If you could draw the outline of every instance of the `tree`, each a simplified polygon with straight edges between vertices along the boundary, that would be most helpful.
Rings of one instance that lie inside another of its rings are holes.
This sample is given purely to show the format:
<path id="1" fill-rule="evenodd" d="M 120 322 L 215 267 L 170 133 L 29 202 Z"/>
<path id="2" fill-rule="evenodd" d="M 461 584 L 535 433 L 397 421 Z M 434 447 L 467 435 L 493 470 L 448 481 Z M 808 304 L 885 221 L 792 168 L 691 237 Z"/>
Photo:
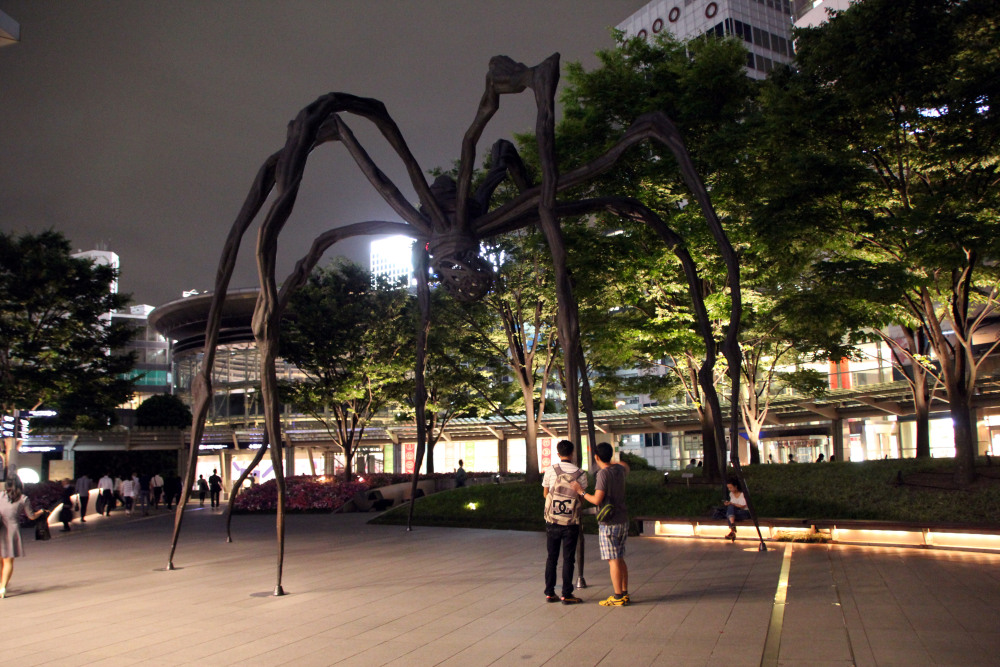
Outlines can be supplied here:
<path id="1" fill-rule="evenodd" d="M 896 322 L 924 332 L 940 367 L 955 434 L 957 482 L 971 484 L 978 447 L 971 407 L 976 379 L 984 359 L 997 348 L 996 338 L 980 346 L 981 328 L 995 310 L 998 293 L 1000 182 L 1000 100 L 996 72 L 1000 63 L 1000 15 L 996 3 L 985 0 L 867 0 L 834 15 L 825 25 L 798 33 L 798 61 L 801 69 L 799 93 L 826 101 L 826 113 L 812 129 L 839 143 L 835 148 L 863 167 L 858 182 L 848 186 L 862 191 L 845 223 L 856 239 L 853 257 L 889 271 L 905 270 L 908 280 L 896 299 Z"/>
<path id="2" fill-rule="evenodd" d="M 520 392 L 520 399 L 509 403 L 508 409 L 523 409 L 525 414 L 526 479 L 530 482 L 540 480 L 537 440 L 548 401 L 549 389 L 560 355 L 559 341 L 556 329 L 557 308 L 548 255 L 540 235 L 535 229 L 522 231 L 490 239 L 488 250 L 497 261 L 495 286 L 484 300 L 485 308 L 495 317 L 493 326 L 473 327 L 482 343 L 509 368 Z M 477 306 L 468 304 L 466 311 L 471 314 Z"/>
<path id="3" fill-rule="evenodd" d="M 379 411 L 393 403 L 404 400 L 413 358 L 412 301 L 405 289 L 388 287 L 384 280 L 373 281 L 369 273 L 357 265 L 341 262 L 309 275 L 308 283 L 296 292 L 289 305 L 289 312 L 281 332 L 279 354 L 293 364 L 306 376 L 304 380 L 282 383 L 282 399 L 321 422 L 344 452 L 345 466 L 344 477 L 348 482 L 352 477 L 352 458 L 367 426 Z"/>
<path id="4" fill-rule="evenodd" d="M 640 39 L 624 40 L 618 49 L 598 52 L 602 67 L 587 73 L 578 65 L 571 65 L 566 76 L 569 82 L 563 95 L 564 119 L 557 129 L 566 170 L 574 167 L 607 149 L 639 115 L 654 110 L 664 111 L 679 129 L 703 180 L 711 188 L 713 205 L 723 219 L 729 211 L 716 192 L 717 171 L 733 160 L 733 137 L 738 135 L 755 85 L 744 75 L 745 50 L 733 40 L 697 40 L 683 44 L 664 36 L 650 42 Z M 720 312 L 728 310 L 726 271 L 716 248 L 695 206 L 688 206 L 690 194 L 672 158 L 655 147 L 632 149 L 611 171 L 588 186 L 585 195 L 597 197 L 612 193 L 627 193 L 660 216 L 680 237 L 698 266 L 701 295 Z M 718 351 L 705 349 L 698 336 L 682 333 L 681 328 L 694 331 L 695 316 L 686 293 L 687 281 L 680 264 L 662 244 L 650 253 L 632 255 L 633 277 L 640 277 L 622 293 L 632 300 L 622 302 L 616 316 L 632 317 L 632 308 L 644 314 L 651 330 L 659 332 L 660 343 L 677 344 L 686 338 L 692 344 L 688 349 L 650 346 L 655 336 L 637 337 L 646 348 L 635 355 L 636 362 L 650 364 L 671 356 L 696 361 Z M 622 235 L 633 244 L 653 249 L 652 235 L 644 225 L 612 216 L 596 216 L 589 222 L 602 228 L 607 235 Z M 707 407 L 701 410 L 705 467 L 709 476 L 722 479 L 724 463 L 715 434 L 715 417 Z M 732 238 L 733 230 L 729 220 L 722 220 Z M 701 373 L 701 364 L 695 361 L 695 374 Z M 639 323 L 633 330 L 646 328 Z"/>
<path id="5" fill-rule="evenodd" d="M 177 396 L 170 394 L 160 394 L 152 396 L 139 405 L 135 412 L 136 425 L 142 427 L 153 427 L 186 428 L 190 426 L 192 418 L 192 413 L 186 404 Z"/>
<path id="6" fill-rule="evenodd" d="M 462 304 L 443 289 L 438 288 L 431 291 L 432 323 L 427 337 L 425 363 L 425 383 L 427 394 L 425 413 L 427 439 L 426 466 L 427 473 L 435 473 L 433 451 L 449 423 L 456 417 L 475 417 L 496 411 L 503 402 L 501 395 L 506 387 L 500 380 L 498 360 L 478 333 L 488 326 L 485 309 L 479 304 Z M 416 416 L 409 400 L 401 416 L 411 420 Z"/>
<path id="7" fill-rule="evenodd" d="M 134 364 L 133 356 L 116 353 L 133 337 L 132 328 L 127 324 L 112 322 L 108 316 L 111 311 L 124 307 L 129 301 L 129 295 L 111 293 L 110 286 L 118 275 L 115 269 L 72 256 L 69 241 L 57 232 L 48 231 L 35 235 L 16 236 L 0 233 L 0 408 L 7 415 L 16 410 L 35 409 L 43 405 L 65 409 L 64 420 L 83 415 L 82 425 L 107 427 L 112 410 L 131 396 L 132 382 L 124 378 Z M 5 440 L 8 461 L 15 450 L 13 439 Z"/>

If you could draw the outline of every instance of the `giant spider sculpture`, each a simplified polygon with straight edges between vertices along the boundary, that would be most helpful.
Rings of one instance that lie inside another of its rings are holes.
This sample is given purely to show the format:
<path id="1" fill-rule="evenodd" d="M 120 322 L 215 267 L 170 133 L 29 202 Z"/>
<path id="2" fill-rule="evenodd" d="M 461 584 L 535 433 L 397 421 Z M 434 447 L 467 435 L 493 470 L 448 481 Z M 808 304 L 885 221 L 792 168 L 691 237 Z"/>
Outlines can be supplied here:
<path id="1" fill-rule="evenodd" d="M 566 265 L 566 249 L 559 220 L 604 211 L 650 225 L 681 261 L 707 356 L 698 377 L 713 413 L 720 416 L 719 400 L 712 379 L 717 346 L 727 358 L 733 395 L 738 395 L 740 359 L 737 340 L 741 309 L 738 260 L 675 126 L 662 112 L 641 116 L 613 147 L 590 163 L 560 175 L 555 159 L 554 102 L 559 73 L 558 53 L 536 66 L 530 68 L 505 56 L 492 57 L 477 115 L 463 138 L 457 178 L 440 177 L 430 185 L 382 102 L 341 93 L 326 94 L 302 110 L 289 125 L 285 146 L 265 161 L 230 231 L 220 259 L 207 325 L 203 364 L 193 383 L 193 421 L 186 481 L 177 510 L 167 569 L 171 571 L 187 499 L 194 482 L 197 454 L 211 397 L 211 377 L 223 304 L 242 238 L 273 189 L 276 196 L 258 232 L 256 256 L 260 291 L 253 318 L 253 329 L 260 356 L 265 433 L 264 445 L 233 487 L 238 489 L 268 450 L 277 476 L 277 578 L 274 595 L 282 595 L 286 495 L 275 367 L 280 320 L 290 299 L 328 248 L 342 239 L 359 235 L 398 234 L 417 239 L 417 293 L 421 316 L 417 334 L 415 393 L 417 439 L 413 487 L 426 449 L 424 362 L 425 341 L 430 321 L 428 270 L 430 264 L 441 283 L 460 299 L 475 300 L 489 292 L 493 276 L 490 264 L 478 255 L 482 239 L 532 225 L 542 230 L 552 255 L 557 288 L 559 341 L 564 355 L 569 439 L 580 443 L 579 404 L 581 398 L 587 417 L 589 442 L 596 442 L 589 388 L 584 369 L 576 306 Z M 732 298 L 728 332 L 721 344 L 714 338 L 700 290 L 697 269 L 682 240 L 657 214 L 632 198 L 610 197 L 563 201 L 556 197 L 610 169 L 627 149 L 646 140 L 660 142 L 672 151 L 725 261 Z M 275 273 L 277 240 L 292 211 L 310 151 L 329 141 L 343 144 L 374 188 L 405 222 L 366 221 L 332 229 L 318 236 L 278 289 Z M 492 148 L 492 166 L 480 188 L 471 193 L 477 143 L 486 124 L 498 110 L 500 95 L 521 93 L 528 88 L 533 92 L 537 109 L 535 130 L 541 166 L 541 182 L 533 185 L 512 143 L 500 140 Z M 419 201 L 419 208 L 411 204 L 371 159 L 342 117 L 348 113 L 373 122 L 404 164 Z M 490 211 L 491 194 L 508 177 L 520 191 L 514 199 Z M 721 420 L 716 420 L 716 442 L 721 462 L 724 433 Z M 736 410 L 732 411 L 731 433 L 737 433 Z M 740 478 L 739 461 L 732 457 Z"/>

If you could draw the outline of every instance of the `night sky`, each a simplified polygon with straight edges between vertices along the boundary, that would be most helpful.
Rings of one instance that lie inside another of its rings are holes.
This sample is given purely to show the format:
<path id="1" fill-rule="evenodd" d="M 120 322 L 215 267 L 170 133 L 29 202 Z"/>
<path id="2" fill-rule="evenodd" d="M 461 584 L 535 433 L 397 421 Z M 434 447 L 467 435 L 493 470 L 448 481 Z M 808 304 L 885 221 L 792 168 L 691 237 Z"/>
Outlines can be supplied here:
<path id="1" fill-rule="evenodd" d="M 490 56 L 503 54 L 531 66 L 558 51 L 563 62 L 580 61 L 589 69 L 597 64 L 593 52 L 613 45 L 610 29 L 643 6 L 644 0 L 502 0 L 395 1 L 121 0 L 0 0 L 0 9 L 21 24 L 21 43 L 0 48 L 0 230 L 17 234 L 53 228 L 64 233 L 76 249 L 105 248 L 121 255 L 121 290 L 132 293 L 135 302 L 158 305 L 180 297 L 182 290 L 210 290 L 224 239 L 262 162 L 284 144 L 286 126 L 299 110 L 326 92 L 345 92 L 382 100 L 396 121 L 423 170 L 450 166 L 459 154 L 461 138 L 477 109 Z M 281 239 L 279 281 L 320 231 L 361 220 L 399 220 L 361 176 L 342 145 L 328 144 L 313 152 L 296 208 Z M 478 144 L 482 156 L 496 139 L 533 128 L 534 109 L 531 93 L 501 98 L 501 109 Z M 361 118 L 345 118 L 381 168 L 415 201 L 398 159 Z M 248 234 L 232 288 L 257 285 L 252 254 L 256 225 Z M 337 245 L 332 252 L 367 261 L 367 240 Z"/>

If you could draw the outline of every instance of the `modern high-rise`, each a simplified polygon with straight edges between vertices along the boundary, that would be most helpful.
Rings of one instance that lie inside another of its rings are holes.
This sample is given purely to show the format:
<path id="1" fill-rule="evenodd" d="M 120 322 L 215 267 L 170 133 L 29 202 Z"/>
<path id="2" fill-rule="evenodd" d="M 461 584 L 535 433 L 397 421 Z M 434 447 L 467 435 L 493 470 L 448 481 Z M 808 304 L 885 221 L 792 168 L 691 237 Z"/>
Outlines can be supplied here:
<path id="1" fill-rule="evenodd" d="M 370 261 L 369 270 L 374 278 L 384 278 L 393 283 L 403 280 L 409 285 L 413 276 L 412 257 L 412 247 L 414 239 L 404 236 L 393 236 L 372 241 L 370 245 Z"/>
<path id="2" fill-rule="evenodd" d="M 702 36 L 734 36 L 743 40 L 747 49 L 747 74 L 753 78 L 762 79 L 778 64 L 791 64 L 794 55 L 791 35 L 792 21 L 792 7 L 789 0 L 653 0 L 616 27 L 627 35 L 647 38 L 665 32 L 682 41 Z"/>
<path id="3" fill-rule="evenodd" d="M 148 398 L 156 394 L 171 393 L 172 385 L 171 380 L 170 343 L 148 321 L 148 317 L 153 308 L 149 305 L 135 305 L 124 309 L 108 313 L 102 317 L 105 321 L 126 322 L 135 330 L 133 339 L 119 352 L 133 352 L 137 360 L 130 375 L 135 381 L 133 398 L 127 404 L 120 406 L 120 416 L 126 425 L 130 425 L 131 411 Z M 94 249 L 75 253 L 72 257 L 90 260 L 95 264 L 109 267 L 120 271 L 120 258 L 116 253 L 105 249 Z M 118 293 L 118 282 L 116 278 L 109 287 L 112 293 Z"/>
<path id="4" fill-rule="evenodd" d="M 815 26 L 826 21 L 830 11 L 841 11 L 847 9 L 852 0 L 793 0 L 793 10 L 794 24 L 796 28 L 803 28 Z"/>

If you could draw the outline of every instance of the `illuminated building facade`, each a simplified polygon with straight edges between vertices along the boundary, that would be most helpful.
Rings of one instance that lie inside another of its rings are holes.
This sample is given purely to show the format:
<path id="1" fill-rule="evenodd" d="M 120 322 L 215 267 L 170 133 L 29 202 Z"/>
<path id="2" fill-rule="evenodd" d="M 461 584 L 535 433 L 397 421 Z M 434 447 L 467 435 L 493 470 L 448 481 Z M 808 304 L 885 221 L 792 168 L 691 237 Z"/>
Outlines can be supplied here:
<path id="1" fill-rule="evenodd" d="M 747 74 L 753 78 L 762 79 L 778 64 L 791 64 L 794 55 L 791 35 L 792 21 L 792 7 L 789 0 L 653 0 L 616 27 L 627 35 L 647 38 L 664 32 L 683 42 L 701 36 L 733 36 L 743 40 L 747 50 Z"/>

